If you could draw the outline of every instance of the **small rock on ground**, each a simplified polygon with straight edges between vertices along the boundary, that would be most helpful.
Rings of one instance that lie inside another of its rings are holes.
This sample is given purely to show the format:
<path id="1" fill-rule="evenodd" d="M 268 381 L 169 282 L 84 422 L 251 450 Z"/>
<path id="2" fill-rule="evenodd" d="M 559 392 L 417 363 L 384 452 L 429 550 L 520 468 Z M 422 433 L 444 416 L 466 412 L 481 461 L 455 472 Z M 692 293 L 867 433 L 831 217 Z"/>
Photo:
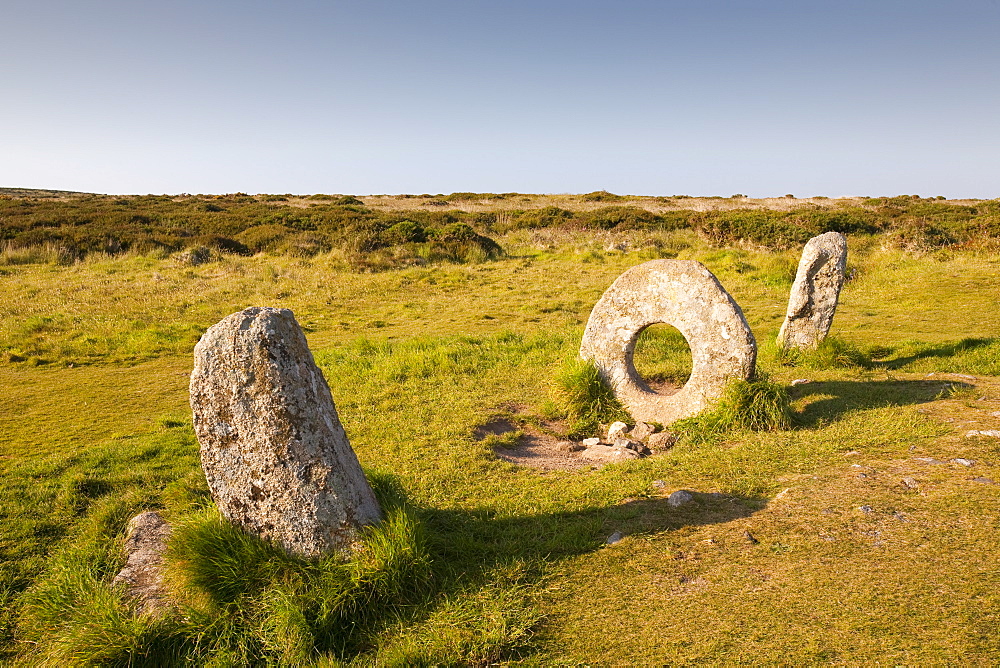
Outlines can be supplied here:
<path id="1" fill-rule="evenodd" d="M 629 434 L 632 439 L 636 440 L 643 441 L 653 434 L 654 428 L 647 423 L 639 421 L 633 428 Z"/>
<path id="2" fill-rule="evenodd" d="M 983 436 L 985 437 L 1000 438 L 1000 430 L 970 430 L 964 435 L 967 437 Z"/>
<path id="3" fill-rule="evenodd" d="M 611 424 L 608 428 L 607 435 L 608 440 L 612 442 L 618 438 L 623 437 L 628 431 L 628 426 L 625 422 L 617 421 Z"/>
<path id="4" fill-rule="evenodd" d="M 584 450 L 580 452 L 580 456 L 585 459 L 597 461 L 614 462 L 640 458 L 641 455 L 633 450 L 622 447 L 615 447 L 607 445 L 597 444 L 588 447 Z"/>
<path id="5" fill-rule="evenodd" d="M 956 458 L 951 460 L 952 464 L 953 463 L 959 464 L 966 467 L 970 467 L 974 465 L 976 461 L 962 458 Z"/>
<path id="6" fill-rule="evenodd" d="M 668 506 L 677 507 L 686 504 L 694 500 L 693 494 L 685 490 L 678 490 L 670 495 L 667 500 Z"/>
<path id="7" fill-rule="evenodd" d="M 614 544 L 622 540 L 623 536 L 621 532 L 616 531 L 607 538 L 606 541 L 607 544 Z"/>
<path id="8" fill-rule="evenodd" d="M 589 447 L 597 445 L 601 443 L 601 439 L 596 437 L 591 438 L 583 439 L 582 443 L 585 447 Z"/>
<path id="9" fill-rule="evenodd" d="M 141 614 L 157 614 L 169 606 L 166 590 L 163 579 L 163 555 L 166 549 L 166 542 L 172 532 L 168 523 L 155 511 L 146 511 L 134 517 L 129 521 L 125 547 L 127 557 L 125 566 L 114 578 L 114 583 L 124 583 L 126 587 L 126 595 L 136 602 L 137 611 Z"/>
<path id="10" fill-rule="evenodd" d="M 644 455 L 650 454 L 649 449 L 640 441 L 633 440 L 628 438 L 619 438 L 614 441 L 614 447 L 621 447 L 629 449 Z"/>
<path id="11" fill-rule="evenodd" d="M 562 452 L 568 452 L 568 453 L 580 451 L 586 448 L 581 443 L 577 443 L 570 441 L 561 441 L 557 443 L 558 449 Z"/>
<path id="12" fill-rule="evenodd" d="M 904 477 L 902 480 L 903 485 L 910 489 L 917 489 L 919 486 L 918 482 L 912 477 Z"/>
<path id="13" fill-rule="evenodd" d="M 675 434 L 668 432 L 659 432 L 650 435 L 645 442 L 650 449 L 657 450 L 666 450 L 674 446 L 677 441 L 677 437 Z"/>

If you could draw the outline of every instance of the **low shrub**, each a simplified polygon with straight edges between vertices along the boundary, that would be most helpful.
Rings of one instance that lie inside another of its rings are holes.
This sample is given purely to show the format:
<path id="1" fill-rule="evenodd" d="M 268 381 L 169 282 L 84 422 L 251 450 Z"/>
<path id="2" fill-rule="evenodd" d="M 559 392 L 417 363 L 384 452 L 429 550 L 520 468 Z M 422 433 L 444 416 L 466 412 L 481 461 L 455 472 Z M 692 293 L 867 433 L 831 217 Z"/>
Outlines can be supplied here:
<path id="1" fill-rule="evenodd" d="M 587 225 L 603 229 L 637 229 L 659 227 L 663 220 L 661 216 L 644 209 L 636 207 L 606 207 L 586 214 L 583 219 Z"/>
<path id="2" fill-rule="evenodd" d="M 588 202 L 615 202 L 627 199 L 626 197 L 614 194 L 604 190 L 588 193 L 582 196 L 582 200 Z"/>
<path id="3" fill-rule="evenodd" d="M 577 221 L 577 214 L 568 210 L 553 206 L 542 207 L 542 208 L 523 211 L 504 212 L 504 215 L 496 214 L 494 226 L 496 232 L 501 233 L 519 229 L 536 229 L 557 226 Z"/>
<path id="4" fill-rule="evenodd" d="M 742 242 L 748 242 L 761 247 L 777 249 L 785 249 L 799 244 L 803 244 L 813 235 L 811 231 L 797 225 L 790 221 L 778 212 L 751 210 L 735 210 L 733 211 L 716 211 L 706 212 L 693 219 L 692 223 L 696 230 L 711 243 L 721 246 Z"/>
<path id="5" fill-rule="evenodd" d="M 235 239 L 246 247 L 252 252 L 257 253 L 267 251 L 276 251 L 285 239 L 293 230 L 280 224 L 264 224 L 250 227 L 236 235 Z"/>
<path id="6" fill-rule="evenodd" d="M 427 232 L 420 223 L 408 220 L 404 220 L 388 228 L 383 234 L 383 238 L 391 244 L 414 243 L 426 242 L 427 238 Z"/>

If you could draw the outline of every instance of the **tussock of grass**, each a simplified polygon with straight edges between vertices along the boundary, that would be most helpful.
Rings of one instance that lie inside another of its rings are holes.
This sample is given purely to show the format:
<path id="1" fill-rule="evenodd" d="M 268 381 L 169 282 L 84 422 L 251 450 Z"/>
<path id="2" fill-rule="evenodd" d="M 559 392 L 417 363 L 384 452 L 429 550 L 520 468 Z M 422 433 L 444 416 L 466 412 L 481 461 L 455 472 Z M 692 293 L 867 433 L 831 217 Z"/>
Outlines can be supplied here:
<path id="1" fill-rule="evenodd" d="M 733 431 L 776 431 L 789 428 L 792 422 L 792 414 L 789 395 L 785 386 L 771 381 L 760 373 L 753 380 L 733 379 L 727 386 L 722 396 L 713 408 L 698 415 L 674 423 L 670 428 L 683 434 L 685 438 L 697 442 L 711 440 Z"/>
<path id="2" fill-rule="evenodd" d="M 567 360 L 557 372 L 553 387 L 557 402 L 570 422 L 570 435 L 592 436 L 601 423 L 609 423 L 617 420 L 631 421 L 631 417 L 615 396 L 593 362 L 573 357 Z"/>
<path id="3" fill-rule="evenodd" d="M 376 655 L 376 665 L 411 666 L 452 665 L 492 665 L 505 658 L 515 656 L 528 645 L 534 634 L 533 630 L 541 618 L 534 602 L 537 594 L 522 565 L 514 563 L 497 567 L 486 574 L 486 585 L 480 588 L 470 588 L 444 598 L 423 622 L 409 627 L 401 625 L 395 629 L 396 634 Z"/>
<path id="4" fill-rule="evenodd" d="M 878 369 L 917 372 L 946 372 L 989 375 L 1000 375 L 1000 338 L 964 338 L 957 341 L 934 344 L 916 341 L 903 342 L 892 346 L 878 345 L 864 346 L 830 335 L 815 350 L 781 349 L 772 343 L 768 349 L 769 356 L 779 365 L 812 370 L 855 369 Z"/>
<path id="5" fill-rule="evenodd" d="M 364 529 L 360 543 L 349 555 L 333 554 L 314 561 L 298 558 L 225 522 L 214 509 L 205 509 L 175 521 L 167 555 L 168 581 L 175 606 L 161 616 L 139 616 L 111 579 L 121 566 L 122 528 L 129 517 L 140 508 L 138 497 L 112 498 L 83 522 L 79 534 L 51 560 L 47 571 L 24 596 L 18 630 L 33 648 L 27 660 L 39 665 L 174 665 L 183 663 L 233 665 L 306 665 L 375 660 L 394 665 L 486 664 L 494 662 L 523 646 L 539 618 L 525 569 L 517 560 L 494 568 L 482 577 L 467 578 L 452 572 L 450 563 L 434 560 L 423 523 L 394 480 L 381 474 L 371 479 L 387 516 L 380 524 Z"/>
<path id="6" fill-rule="evenodd" d="M 37 657 L 44 661 L 132 665 L 136 661 L 161 666 L 178 660 L 201 662 L 217 660 L 255 663 L 264 660 L 286 665 L 307 663 L 324 654 L 347 659 L 378 644 L 375 638 L 380 629 L 429 605 L 434 577 L 421 522 L 389 479 L 379 477 L 374 484 L 386 512 L 386 520 L 364 531 L 359 548 L 348 558 L 339 554 L 312 561 L 296 558 L 224 521 L 214 510 L 205 510 L 177 523 L 168 551 L 168 572 L 178 607 L 159 619 L 137 617 L 110 581 L 118 565 L 119 540 L 105 522 L 102 530 L 81 537 L 54 562 L 48 572 L 30 592 L 21 617 L 21 629 L 36 645 Z M 127 515 L 110 524 L 121 528 Z"/>
<path id="7" fill-rule="evenodd" d="M 890 354 L 891 350 L 881 346 L 864 347 L 834 336 L 827 336 L 815 349 L 781 348 L 772 342 L 768 349 L 772 356 L 779 365 L 815 370 L 825 370 L 841 368 L 873 368 L 875 361 Z"/>

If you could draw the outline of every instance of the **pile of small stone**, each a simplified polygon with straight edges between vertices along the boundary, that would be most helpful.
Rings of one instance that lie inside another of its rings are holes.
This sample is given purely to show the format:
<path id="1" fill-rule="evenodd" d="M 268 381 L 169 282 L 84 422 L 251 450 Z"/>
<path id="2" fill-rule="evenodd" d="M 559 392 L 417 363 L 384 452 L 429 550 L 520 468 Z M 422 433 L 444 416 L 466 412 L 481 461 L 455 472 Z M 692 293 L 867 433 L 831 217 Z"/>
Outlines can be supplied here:
<path id="1" fill-rule="evenodd" d="M 618 421 L 608 426 L 604 437 L 594 437 L 585 439 L 580 443 L 566 443 L 566 451 L 579 452 L 580 458 L 603 462 L 611 462 L 637 459 L 650 455 L 653 451 L 669 449 L 677 442 L 676 434 L 664 431 L 656 431 L 654 426 L 644 422 L 638 422 L 630 429 L 628 424 Z"/>

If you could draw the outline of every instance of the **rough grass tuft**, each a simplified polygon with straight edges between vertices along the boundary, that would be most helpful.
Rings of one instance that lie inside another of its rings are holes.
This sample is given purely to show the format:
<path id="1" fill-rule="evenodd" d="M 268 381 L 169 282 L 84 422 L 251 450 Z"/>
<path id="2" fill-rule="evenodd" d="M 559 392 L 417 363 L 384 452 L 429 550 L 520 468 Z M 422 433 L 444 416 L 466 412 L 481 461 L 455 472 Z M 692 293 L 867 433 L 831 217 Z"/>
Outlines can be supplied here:
<path id="1" fill-rule="evenodd" d="M 690 440 L 698 442 L 707 441 L 728 432 L 739 431 L 776 431 L 790 428 L 793 421 L 788 391 L 784 385 L 770 381 L 766 376 L 760 374 L 752 380 L 735 379 L 730 382 L 715 407 L 699 415 L 676 422 L 670 428 L 682 433 Z"/>
<path id="2" fill-rule="evenodd" d="M 557 401 L 570 421 L 570 436 L 590 435 L 597 430 L 599 424 L 619 420 L 630 422 L 631 418 L 617 398 L 592 361 L 584 360 L 574 357 L 567 360 L 557 372 L 554 388 Z"/>
<path id="3" fill-rule="evenodd" d="M 120 544 L 103 534 L 98 539 L 81 542 L 55 560 L 51 569 L 27 597 L 19 627 L 36 646 L 36 658 L 43 663 L 75 662 L 120 665 L 166 665 L 179 661 L 263 662 L 284 665 L 303 664 L 319 657 L 348 658 L 371 648 L 378 633 L 430 600 L 432 566 L 421 522 L 389 480 L 376 477 L 376 486 L 386 512 L 385 520 L 363 531 L 360 544 L 350 555 L 334 554 L 318 560 L 300 559 L 224 521 L 214 509 L 202 511 L 177 524 L 168 551 L 168 576 L 176 607 L 159 618 L 135 615 L 118 586 L 111 585 Z"/>
<path id="4" fill-rule="evenodd" d="M 872 368 L 877 360 L 889 354 L 891 350 L 879 346 L 863 347 L 851 342 L 829 335 L 813 350 L 804 350 L 793 348 L 782 348 L 773 344 L 772 353 L 777 363 L 783 366 L 790 366 L 816 370 L 825 370 L 843 368 Z"/>

